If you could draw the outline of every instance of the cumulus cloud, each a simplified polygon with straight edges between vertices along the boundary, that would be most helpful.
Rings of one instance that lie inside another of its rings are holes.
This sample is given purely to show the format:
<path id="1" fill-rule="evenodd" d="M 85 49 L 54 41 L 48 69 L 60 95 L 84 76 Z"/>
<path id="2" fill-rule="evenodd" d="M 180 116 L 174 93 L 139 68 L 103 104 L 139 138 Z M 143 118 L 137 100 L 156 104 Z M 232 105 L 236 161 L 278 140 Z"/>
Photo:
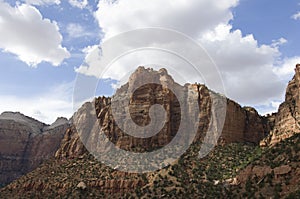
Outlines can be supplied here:
<path id="1" fill-rule="evenodd" d="M 241 30 L 234 30 L 230 24 L 233 19 L 232 8 L 238 5 L 239 0 L 168 0 L 164 1 L 156 0 L 121 0 L 117 1 L 100 1 L 95 16 L 105 35 L 100 46 L 114 36 L 121 33 L 139 28 L 157 27 L 170 29 L 184 33 L 196 41 L 205 48 L 218 67 L 223 80 L 227 96 L 245 105 L 259 105 L 264 106 L 268 104 L 269 108 L 274 109 L 274 104 L 269 104 L 283 99 L 283 93 L 286 83 L 283 79 L 279 77 L 283 74 L 284 64 L 278 65 L 278 61 L 282 56 L 279 48 L 287 42 L 284 38 L 277 38 L 270 44 L 260 45 L 253 35 L 243 35 Z M 130 71 L 134 70 L 140 63 L 147 62 L 150 58 L 155 60 L 155 54 L 148 53 L 146 57 L 137 52 L 132 58 L 122 58 L 122 62 L 114 64 L 111 70 L 106 71 L 105 78 L 110 78 L 120 80 Z M 77 72 L 88 75 L 93 75 L 99 78 L 99 61 L 102 61 L 101 56 L 107 52 L 97 46 L 93 46 L 87 49 L 86 61 L 83 65 L 76 69 Z M 201 81 L 196 79 L 195 73 L 187 68 L 184 68 L 179 64 L 174 66 L 174 71 L 170 72 L 178 82 L 179 74 L 190 82 Z M 137 43 L 141 39 L 147 41 L 151 39 L 145 37 L 130 41 L 127 41 L 128 46 L 123 46 L 124 50 L 133 43 Z M 292 59 L 287 58 L 283 63 L 290 64 L 292 69 L 295 65 Z M 177 45 L 178 48 L 182 48 L 181 43 L 170 42 L 164 46 L 172 46 Z M 149 46 L 156 45 L 148 43 Z M 122 46 L 115 46 L 118 48 L 122 48 Z"/>
<path id="2" fill-rule="evenodd" d="M 50 124 L 54 122 L 58 116 L 61 116 L 69 118 L 72 116 L 73 112 L 72 98 L 73 90 L 73 86 L 74 82 L 68 82 L 70 83 L 65 83 L 55 86 L 49 90 L 45 90 L 45 92 L 37 94 L 33 96 L 21 99 L 17 96 L 7 95 L 0 95 L 0 101 L 2 102 L 0 105 L 0 113 L 5 111 L 9 111 L 20 112 L 26 115 L 34 118 L 45 123 Z"/>
<path id="3" fill-rule="evenodd" d="M 61 3 L 60 0 L 25 0 L 26 3 L 32 5 L 49 5 L 54 4 L 59 5 Z"/>
<path id="4" fill-rule="evenodd" d="M 221 22 L 226 23 L 234 17 L 229 9 L 237 5 L 238 0 L 163 0 L 165 1 L 157 0 L 120 0 L 118 1 L 99 1 L 98 10 L 95 14 L 100 26 L 103 30 L 107 39 L 122 32 L 138 28 L 153 27 L 159 27 L 171 29 L 182 32 L 191 36 L 195 37 L 203 31 L 213 28 Z"/>
<path id="5" fill-rule="evenodd" d="M 88 0 L 69 0 L 69 2 L 72 6 L 77 7 L 81 9 L 82 9 L 86 7 L 87 7 L 88 3 Z"/>
<path id="6" fill-rule="evenodd" d="M 199 40 L 209 53 L 218 66 L 223 77 L 224 82 L 227 95 L 232 98 L 244 104 L 249 104 L 253 105 L 261 103 L 265 103 L 281 97 L 281 90 L 283 90 L 285 86 L 275 73 L 273 73 L 273 64 L 277 58 L 281 55 L 278 46 L 286 41 L 284 39 L 280 39 L 277 41 L 273 41 L 273 44 L 269 45 L 259 45 L 252 35 L 242 36 L 242 32 L 239 30 L 232 30 L 231 26 L 227 24 L 221 24 L 214 29 L 205 33 Z"/>
<path id="7" fill-rule="evenodd" d="M 12 7 L 8 4 L 0 1 L 0 47 L 3 51 L 13 53 L 22 61 L 31 66 L 36 66 L 43 61 L 52 63 L 54 66 L 58 66 L 65 58 L 69 58 L 70 54 L 66 48 L 61 46 L 62 38 L 57 23 L 48 19 L 43 18 L 40 12 L 35 7 L 25 4 L 17 5 L 16 7 Z"/>
<path id="8" fill-rule="evenodd" d="M 291 17 L 295 20 L 299 20 L 300 18 L 300 11 L 298 12 Z"/>

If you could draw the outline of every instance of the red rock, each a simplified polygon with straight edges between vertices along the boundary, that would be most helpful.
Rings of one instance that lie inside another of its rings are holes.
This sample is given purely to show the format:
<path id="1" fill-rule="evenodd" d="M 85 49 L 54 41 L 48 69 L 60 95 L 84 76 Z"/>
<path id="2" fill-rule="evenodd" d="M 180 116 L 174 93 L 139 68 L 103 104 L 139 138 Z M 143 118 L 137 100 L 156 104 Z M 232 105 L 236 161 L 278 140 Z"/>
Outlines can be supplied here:
<path id="1" fill-rule="evenodd" d="M 297 64 L 295 70 L 295 74 L 293 78 L 289 83 L 287 87 L 286 92 L 285 101 L 281 104 L 275 117 L 274 127 L 269 136 L 261 142 L 261 146 L 273 145 L 279 142 L 292 136 L 297 133 L 300 133 L 300 76 L 300 64 Z"/>

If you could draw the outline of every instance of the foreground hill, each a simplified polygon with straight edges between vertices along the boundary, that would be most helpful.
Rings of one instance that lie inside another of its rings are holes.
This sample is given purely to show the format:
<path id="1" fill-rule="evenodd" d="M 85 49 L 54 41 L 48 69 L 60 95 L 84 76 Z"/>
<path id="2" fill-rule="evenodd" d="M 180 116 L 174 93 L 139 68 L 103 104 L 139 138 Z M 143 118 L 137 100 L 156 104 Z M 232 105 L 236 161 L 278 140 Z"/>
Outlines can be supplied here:
<path id="1" fill-rule="evenodd" d="M 159 171 L 145 174 L 136 174 L 121 172 L 110 168 L 100 163 L 91 156 L 86 154 L 72 159 L 60 160 L 52 160 L 44 164 L 34 171 L 20 178 L 0 191 L 0 195 L 5 198 L 42 198 L 46 197 L 50 198 L 54 197 L 71 198 L 102 198 L 112 197 L 116 198 L 120 197 L 159 198 L 188 198 L 199 197 L 218 198 L 246 197 L 250 198 L 257 197 L 263 197 L 267 198 L 274 197 L 295 196 L 300 188 L 299 156 L 300 154 L 300 133 L 286 140 L 281 142 L 270 148 L 261 149 L 261 147 L 239 143 L 234 143 L 223 146 L 218 146 L 208 156 L 203 159 L 199 159 L 198 155 L 199 145 L 195 144 L 174 164 Z"/>

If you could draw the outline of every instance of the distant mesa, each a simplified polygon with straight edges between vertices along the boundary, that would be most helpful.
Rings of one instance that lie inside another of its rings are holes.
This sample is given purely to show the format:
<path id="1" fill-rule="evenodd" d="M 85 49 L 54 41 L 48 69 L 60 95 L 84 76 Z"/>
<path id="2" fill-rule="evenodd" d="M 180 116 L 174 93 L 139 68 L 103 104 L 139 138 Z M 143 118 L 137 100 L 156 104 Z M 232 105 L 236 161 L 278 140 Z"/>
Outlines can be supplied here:
<path id="1" fill-rule="evenodd" d="M 38 166 L 44 161 L 54 156 L 66 131 L 69 126 L 68 120 L 65 118 L 59 118 L 51 125 L 47 125 L 34 119 L 17 112 L 5 112 L 0 115 L 0 185 L 4 185 L 36 168 Z"/>

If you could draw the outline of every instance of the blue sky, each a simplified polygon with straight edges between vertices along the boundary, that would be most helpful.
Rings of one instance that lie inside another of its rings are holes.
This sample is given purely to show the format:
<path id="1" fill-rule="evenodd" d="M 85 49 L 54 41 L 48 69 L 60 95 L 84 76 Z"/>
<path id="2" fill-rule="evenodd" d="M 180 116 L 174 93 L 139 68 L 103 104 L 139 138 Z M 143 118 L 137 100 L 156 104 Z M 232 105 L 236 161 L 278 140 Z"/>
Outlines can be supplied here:
<path id="1" fill-rule="evenodd" d="M 92 49 L 104 40 L 124 31 L 145 27 L 159 27 L 173 29 L 181 32 L 193 38 L 203 45 L 218 65 L 225 83 L 226 95 L 244 105 L 255 106 L 261 114 L 276 111 L 279 104 L 283 99 L 285 87 L 293 75 L 293 70 L 297 62 L 300 62 L 300 13 L 300 1 L 292 0 L 288 1 L 254 0 L 186 0 L 165 0 L 162 6 L 162 1 L 130 0 L 109 1 L 83 0 L 79 1 L 75 0 L 62 1 L 58 0 L 24 0 L 20 1 L 0 0 L 0 98 L 1 102 L 0 111 L 18 111 L 48 123 L 54 122 L 55 118 L 61 116 L 70 117 L 74 111 L 72 101 L 74 84 L 77 73 L 93 76 L 93 67 L 83 71 L 82 62 L 90 63 Z M 119 76 L 112 73 L 107 75 L 105 79 L 101 79 L 96 95 L 111 95 L 115 84 L 120 80 Z M 115 68 L 121 73 L 124 69 Z M 97 77 L 96 73 L 93 78 Z"/>
<path id="2" fill-rule="evenodd" d="M 270 44 L 274 39 L 282 37 L 290 41 L 281 47 L 281 51 L 287 56 L 295 56 L 299 55 L 300 50 L 299 41 L 299 33 L 300 29 L 299 20 L 298 21 L 291 18 L 294 14 L 298 12 L 300 7 L 299 1 L 295 0 L 288 1 L 288 2 L 280 0 L 273 1 L 271 0 L 264 0 L 260 1 L 254 0 L 242 0 L 237 8 L 234 9 L 234 19 L 232 22 L 234 28 L 243 30 L 243 34 L 253 34 L 258 42 L 261 44 Z"/>

